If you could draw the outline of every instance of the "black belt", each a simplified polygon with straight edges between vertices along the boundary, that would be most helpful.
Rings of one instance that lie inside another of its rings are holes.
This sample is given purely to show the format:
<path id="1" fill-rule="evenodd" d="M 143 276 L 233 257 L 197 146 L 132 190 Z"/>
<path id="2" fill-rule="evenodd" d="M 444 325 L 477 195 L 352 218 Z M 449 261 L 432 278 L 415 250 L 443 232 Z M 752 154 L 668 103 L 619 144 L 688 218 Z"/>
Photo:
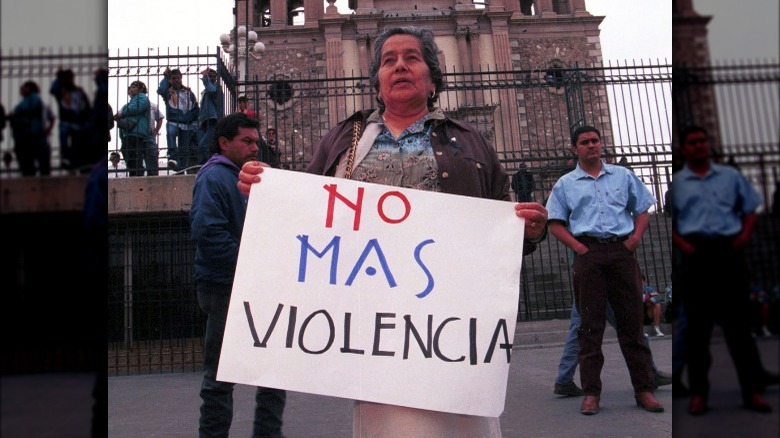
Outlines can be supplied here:
<path id="1" fill-rule="evenodd" d="M 733 240 L 737 235 L 728 236 L 720 235 L 716 235 L 697 233 L 690 233 L 692 234 L 683 235 L 682 237 L 687 240 L 710 241 L 729 240 Z"/>
<path id="2" fill-rule="evenodd" d="M 690 234 L 681 236 L 686 240 L 695 245 L 723 245 L 727 244 L 730 245 L 731 241 L 737 236 L 710 235 L 697 233 Z"/>
<path id="3" fill-rule="evenodd" d="M 628 239 L 629 235 L 619 236 L 604 237 L 600 237 L 584 235 L 580 235 L 575 238 L 584 243 L 588 242 L 589 243 L 610 244 L 624 241 Z"/>

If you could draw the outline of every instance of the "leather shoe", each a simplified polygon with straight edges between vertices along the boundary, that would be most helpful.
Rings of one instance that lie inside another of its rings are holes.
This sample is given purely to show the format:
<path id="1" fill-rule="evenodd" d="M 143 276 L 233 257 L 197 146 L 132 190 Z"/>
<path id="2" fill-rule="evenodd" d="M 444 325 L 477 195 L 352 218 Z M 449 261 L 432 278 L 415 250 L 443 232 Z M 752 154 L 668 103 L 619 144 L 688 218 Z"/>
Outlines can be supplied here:
<path id="1" fill-rule="evenodd" d="M 591 395 L 585 395 L 581 404 L 581 413 L 584 415 L 593 415 L 597 414 L 600 410 L 599 404 L 600 398 L 599 396 Z"/>
<path id="2" fill-rule="evenodd" d="M 654 396 L 652 392 L 647 391 L 645 392 L 639 392 L 635 394 L 637 406 L 641 407 L 645 410 L 651 412 L 664 412 L 664 407 L 658 401 Z"/>
<path id="3" fill-rule="evenodd" d="M 584 395 L 584 391 L 578 387 L 574 382 L 570 382 L 566 384 L 555 383 L 554 388 L 554 394 L 558 395 L 567 396 L 580 396 Z"/>
<path id="4" fill-rule="evenodd" d="M 772 410 L 771 405 L 765 400 L 761 394 L 757 393 L 753 393 L 744 398 L 744 404 L 747 409 L 757 412 L 764 413 L 770 413 Z"/>
<path id="5" fill-rule="evenodd" d="M 671 374 L 659 370 L 654 373 L 653 384 L 653 388 L 656 389 L 661 386 L 671 385 L 673 382 L 673 378 Z"/>
<path id="6" fill-rule="evenodd" d="M 688 410 L 689 414 L 694 415 L 700 415 L 704 414 L 707 410 L 707 401 L 705 397 L 700 395 L 693 395 L 690 401 L 688 406 Z"/>

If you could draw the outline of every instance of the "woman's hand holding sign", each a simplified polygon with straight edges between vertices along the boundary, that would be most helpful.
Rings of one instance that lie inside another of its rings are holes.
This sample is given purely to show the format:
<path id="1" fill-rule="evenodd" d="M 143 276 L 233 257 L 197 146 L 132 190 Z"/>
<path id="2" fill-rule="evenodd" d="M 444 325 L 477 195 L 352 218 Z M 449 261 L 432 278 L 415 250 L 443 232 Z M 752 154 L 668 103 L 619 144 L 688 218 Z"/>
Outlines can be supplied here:
<path id="1" fill-rule="evenodd" d="M 537 241 L 541 240 L 545 233 L 547 220 L 547 211 L 544 206 L 539 203 L 533 202 L 522 202 L 515 205 L 515 212 L 518 217 L 525 220 L 525 238 L 533 241 Z"/>

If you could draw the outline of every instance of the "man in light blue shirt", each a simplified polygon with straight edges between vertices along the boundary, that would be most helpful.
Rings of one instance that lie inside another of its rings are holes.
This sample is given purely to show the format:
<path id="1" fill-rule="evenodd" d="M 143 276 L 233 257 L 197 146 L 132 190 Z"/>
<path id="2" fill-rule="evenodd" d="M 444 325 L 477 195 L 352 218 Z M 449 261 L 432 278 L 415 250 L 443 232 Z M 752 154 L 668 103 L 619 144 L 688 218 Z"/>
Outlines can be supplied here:
<path id="1" fill-rule="evenodd" d="M 583 126 L 573 132 L 571 138 L 572 150 L 578 160 L 577 168 L 559 178 L 553 188 L 547 203 L 549 230 L 555 237 L 574 252 L 572 275 L 576 306 L 582 320 L 578 333 L 580 374 L 584 396 L 581 406 L 581 413 L 587 415 L 598 414 L 602 386 L 600 376 L 604 361 L 601 347 L 606 323 L 606 309 L 609 302 L 617 321 L 616 329 L 620 346 L 630 374 L 637 405 L 650 412 L 661 412 L 665 409 L 654 397 L 653 388 L 652 358 L 649 348 L 643 343 L 642 285 L 639 265 L 635 253 L 649 222 L 647 210 L 655 203 L 655 198 L 634 173 L 624 167 L 608 164 L 602 161 L 601 133 L 593 126 Z"/>
<path id="2" fill-rule="evenodd" d="M 712 361 L 709 348 L 710 338 L 714 324 L 721 325 L 740 383 L 743 402 L 748 409 L 764 413 L 771 412 L 771 407 L 761 394 L 766 376 L 755 342 L 751 336 L 749 292 L 750 288 L 749 275 L 743 252 L 757 220 L 756 211 L 762 201 L 760 196 L 747 180 L 736 168 L 712 163 L 708 134 L 703 128 L 693 126 L 681 132 L 681 152 L 685 159 L 685 166 L 672 177 L 673 242 L 682 254 L 680 269 L 680 286 L 678 290 L 687 318 L 688 372 L 691 397 L 688 408 L 690 415 L 701 415 L 707 411 L 709 388 L 708 372 Z"/>

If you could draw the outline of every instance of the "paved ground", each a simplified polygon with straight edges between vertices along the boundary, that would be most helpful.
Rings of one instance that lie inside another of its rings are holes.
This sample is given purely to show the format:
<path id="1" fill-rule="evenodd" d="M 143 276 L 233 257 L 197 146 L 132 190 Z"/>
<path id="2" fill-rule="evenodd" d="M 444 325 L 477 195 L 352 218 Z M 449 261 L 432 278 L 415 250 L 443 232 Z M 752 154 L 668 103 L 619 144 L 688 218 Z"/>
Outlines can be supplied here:
<path id="1" fill-rule="evenodd" d="M 716 336 L 712 348 L 715 361 L 711 376 L 713 387 L 710 415 L 692 419 L 686 412 L 687 399 L 672 400 L 671 387 L 662 387 L 655 394 L 668 409 L 662 414 L 647 413 L 635 406 L 626 368 L 614 338 L 614 331 L 608 327 L 604 350 L 606 361 L 603 373 L 602 413 L 587 418 L 579 413 L 580 398 L 560 398 L 551 393 L 568 321 L 546 321 L 541 323 L 528 323 L 518 328 L 517 343 L 510 372 L 505 411 L 500 418 L 504 437 L 668 437 L 672 435 L 687 437 L 737 436 L 772 437 L 780 436 L 780 423 L 777 412 L 780 407 L 780 392 L 777 387 L 770 388 L 766 395 L 776 410 L 772 415 L 757 414 L 741 409 L 737 382 L 724 343 Z M 168 438 L 197 436 L 200 373 L 180 373 L 114 377 L 109 378 L 109 405 L 108 426 L 109 436 L 119 438 L 157 437 Z M 46 374 L 30 376 L 7 376 L 2 378 L 1 421 L 0 437 L 16 437 L 67 438 L 88 436 L 93 378 L 90 374 Z M 334 438 L 351 437 L 351 400 L 298 393 L 288 393 L 284 431 L 288 437 Z M 254 388 L 238 384 L 235 395 L 235 411 L 232 436 L 250 436 Z M 671 337 L 667 328 L 665 338 L 652 338 L 651 346 L 657 365 L 663 370 L 671 370 Z M 778 337 L 757 340 L 767 369 L 778 370 Z"/>

